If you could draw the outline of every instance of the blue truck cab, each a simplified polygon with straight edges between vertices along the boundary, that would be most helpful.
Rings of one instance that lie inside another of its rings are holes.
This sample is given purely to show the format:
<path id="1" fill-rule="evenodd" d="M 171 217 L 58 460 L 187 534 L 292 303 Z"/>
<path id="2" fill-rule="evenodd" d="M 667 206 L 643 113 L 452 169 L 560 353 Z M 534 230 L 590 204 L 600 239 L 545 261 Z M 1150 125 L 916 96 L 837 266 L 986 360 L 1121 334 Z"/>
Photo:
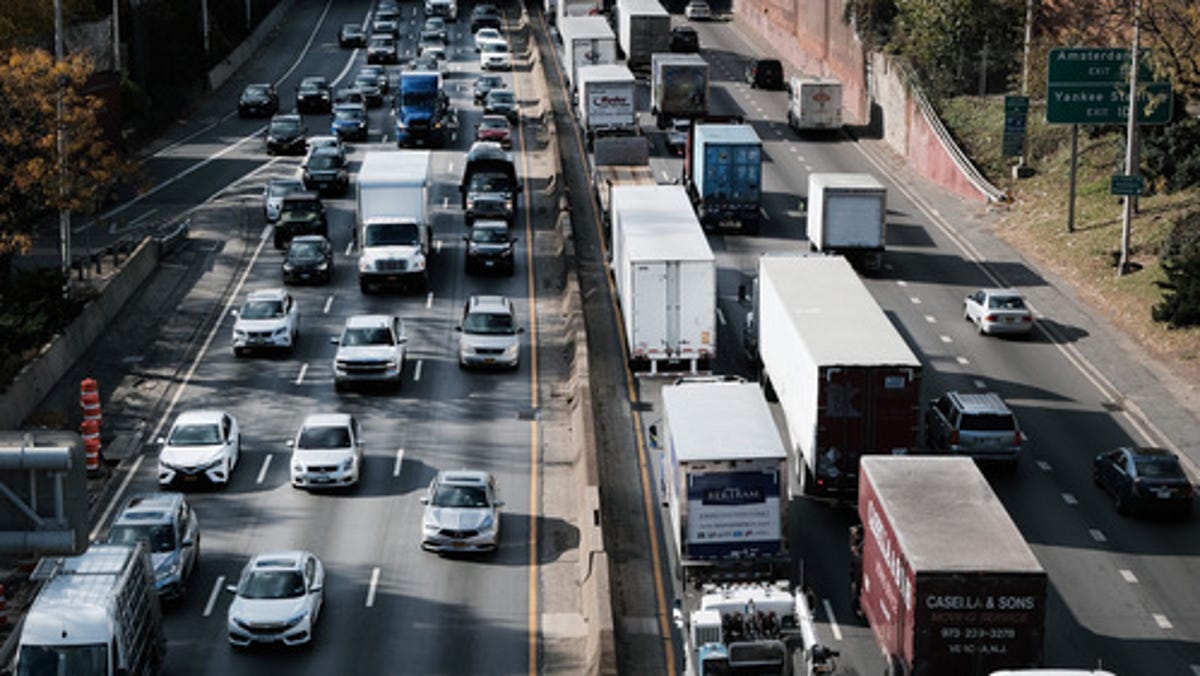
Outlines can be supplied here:
<path id="1" fill-rule="evenodd" d="M 442 77 L 440 73 L 429 71 L 414 71 L 401 73 L 396 102 L 396 137 L 398 147 L 425 146 L 430 147 L 443 147 L 446 141 L 451 120 L 449 100 L 442 88 Z"/>

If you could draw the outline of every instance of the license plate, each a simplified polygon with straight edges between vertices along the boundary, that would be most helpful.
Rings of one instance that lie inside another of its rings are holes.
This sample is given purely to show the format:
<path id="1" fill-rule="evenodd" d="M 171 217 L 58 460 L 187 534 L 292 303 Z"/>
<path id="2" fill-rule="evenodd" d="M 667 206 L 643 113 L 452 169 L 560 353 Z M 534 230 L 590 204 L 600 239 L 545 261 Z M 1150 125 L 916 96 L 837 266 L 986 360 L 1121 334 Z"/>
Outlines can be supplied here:
<path id="1" fill-rule="evenodd" d="M 461 541 L 454 541 L 451 546 L 454 548 L 464 548 L 466 545 L 466 543 Z"/>
<path id="2" fill-rule="evenodd" d="M 183 475 L 183 482 L 195 482 L 199 480 L 199 475 Z"/>
<path id="3" fill-rule="evenodd" d="M 309 279 L 312 275 L 309 273 L 301 273 L 301 279 Z"/>
<path id="4" fill-rule="evenodd" d="M 484 261 L 485 267 L 492 267 L 495 265 L 495 261 L 490 260 L 486 260 Z"/>
<path id="5" fill-rule="evenodd" d="M 399 281 L 399 277 L 395 275 L 390 275 L 385 279 L 390 282 L 395 282 Z"/>
<path id="6" fill-rule="evenodd" d="M 320 483 L 325 483 L 331 481 L 331 477 L 327 474 L 322 473 L 318 473 L 313 476 L 312 481 Z"/>
<path id="7" fill-rule="evenodd" d="M 1171 489 L 1167 488 L 1161 488 L 1154 491 L 1159 498 L 1166 499 L 1171 497 L 1172 493 Z"/>
<path id="8" fill-rule="evenodd" d="M 490 357 L 489 357 L 485 359 L 485 363 L 486 363 L 490 364 L 495 363 L 495 359 Z"/>

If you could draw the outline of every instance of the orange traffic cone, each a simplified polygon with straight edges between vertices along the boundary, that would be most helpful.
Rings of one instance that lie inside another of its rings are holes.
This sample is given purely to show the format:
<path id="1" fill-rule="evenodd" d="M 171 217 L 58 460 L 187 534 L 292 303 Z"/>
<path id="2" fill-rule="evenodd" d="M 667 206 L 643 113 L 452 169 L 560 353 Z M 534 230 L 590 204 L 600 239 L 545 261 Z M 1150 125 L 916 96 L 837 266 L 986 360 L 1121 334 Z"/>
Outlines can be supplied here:
<path id="1" fill-rule="evenodd" d="M 93 378 L 87 378 L 81 381 L 80 390 L 80 403 L 85 421 L 90 420 L 95 420 L 99 424 L 102 420 L 101 402 L 98 388 L 98 384 Z"/>
<path id="2" fill-rule="evenodd" d="M 99 420 L 91 419 L 85 419 L 80 426 L 81 435 L 84 443 L 86 460 L 85 464 L 88 475 L 97 474 L 100 470 L 100 456 L 101 444 L 99 428 Z"/>

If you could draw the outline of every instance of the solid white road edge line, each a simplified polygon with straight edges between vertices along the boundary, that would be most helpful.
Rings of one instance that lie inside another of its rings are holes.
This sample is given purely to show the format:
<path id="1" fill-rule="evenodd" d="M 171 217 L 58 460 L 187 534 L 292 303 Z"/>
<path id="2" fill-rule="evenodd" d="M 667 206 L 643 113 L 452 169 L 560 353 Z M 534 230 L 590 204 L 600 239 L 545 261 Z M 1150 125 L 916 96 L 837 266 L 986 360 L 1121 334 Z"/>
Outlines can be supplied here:
<path id="1" fill-rule="evenodd" d="M 380 567 L 373 567 L 369 583 L 365 606 L 369 608 L 373 607 L 380 573 Z"/>
<path id="2" fill-rule="evenodd" d="M 273 458 L 273 454 L 268 454 L 265 458 L 256 479 L 256 484 L 262 484 L 264 481 L 269 467 Z"/>
<path id="3" fill-rule="evenodd" d="M 129 469 L 113 499 L 108 504 L 89 535 L 89 540 L 96 540 L 99 536 L 99 532 L 108 519 L 113 509 L 118 502 L 117 498 L 124 493 L 132 479 L 136 474 L 146 456 L 139 454 L 135 459 L 133 464 Z"/>
<path id="4" fill-rule="evenodd" d="M 823 606 L 825 610 L 831 631 L 835 639 L 835 640 L 842 641 L 842 634 L 833 611 L 830 601 L 827 598 L 822 600 Z"/>
<path id="5" fill-rule="evenodd" d="M 219 575 L 216 580 L 203 611 L 202 616 L 207 617 L 211 615 L 218 597 L 226 579 L 224 575 Z"/>

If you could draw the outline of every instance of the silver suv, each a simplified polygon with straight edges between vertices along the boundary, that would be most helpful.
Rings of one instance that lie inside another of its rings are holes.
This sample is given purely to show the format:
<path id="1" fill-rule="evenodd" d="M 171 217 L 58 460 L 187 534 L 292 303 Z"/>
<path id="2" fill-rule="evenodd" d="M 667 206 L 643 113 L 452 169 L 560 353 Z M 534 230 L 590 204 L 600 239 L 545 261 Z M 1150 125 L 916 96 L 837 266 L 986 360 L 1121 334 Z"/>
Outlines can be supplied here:
<path id="1" fill-rule="evenodd" d="M 506 296 L 488 295 L 470 296 L 465 306 L 462 323 L 454 328 L 461 333 L 459 349 L 459 364 L 463 368 L 481 366 L 517 369 L 519 365 L 520 341 L 519 335 L 524 329 L 517 325 L 514 305 Z"/>
<path id="2" fill-rule="evenodd" d="M 146 542 L 154 569 L 157 593 L 163 598 L 178 599 L 184 595 L 187 581 L 196 567 L 200 551 L 200 536 L 198 520 L 193 510 L 182 494 L 173 492 L 136 494 L 127 500 L 109 530 L 106 542 L 110 544 L 134 544 L 140 540 Z"/>
<path id="3" fill-rule="evenodd" d="M 348 318 L 341 336 L 331 340 L 339 346 L 333 362 L 336 391 L 340 392 L 350 382 L 371 383 L 384 383 L 399 386 L 405 358 L 407 339 L 404 323 L 398 317 L 385 315 L 356 315 Z"/>
<path id="4" fill-rule="evenodd" d="M 971 457 L 979 461 L 1002 462 L 1015 469 L 1019 460 L 1023 437 L 1015 416 L 1001 398 L 995 393 L 966 393 L 950 391 L 933 401 L 926 415 L 925 435 L 928 446 L 934 451 Z"/>

